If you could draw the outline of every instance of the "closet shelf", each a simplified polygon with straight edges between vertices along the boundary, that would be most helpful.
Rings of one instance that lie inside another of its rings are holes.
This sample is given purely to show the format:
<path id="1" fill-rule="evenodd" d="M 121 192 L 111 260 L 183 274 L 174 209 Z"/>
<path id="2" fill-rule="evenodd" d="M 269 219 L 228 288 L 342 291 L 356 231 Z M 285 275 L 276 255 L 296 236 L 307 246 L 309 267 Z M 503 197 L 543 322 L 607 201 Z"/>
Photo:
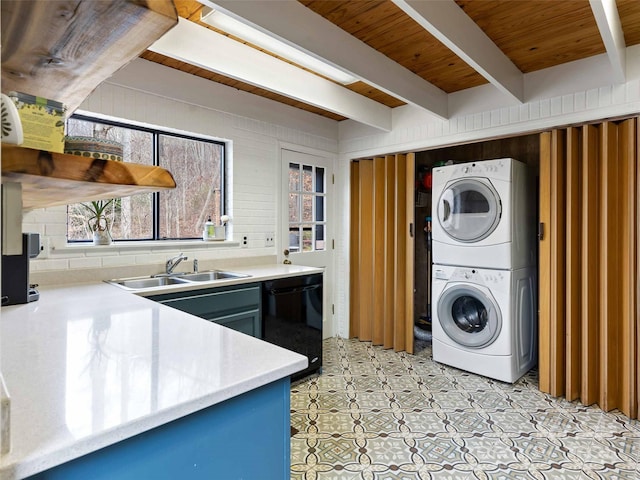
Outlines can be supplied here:
<path id="1" fill-rule="evenodd" d="M 94 200 L 128 196 L 140 193 L 146 193 L 175 188 L 176 184 L 170 172 L 160 167 L 109 160 L 101 160 L 73 155 L 50 152 L 14 146 L 2 145 L 2 182 L 18 182 L 22 184 L 22 193 L 23 209 L 27 210 Z"/>

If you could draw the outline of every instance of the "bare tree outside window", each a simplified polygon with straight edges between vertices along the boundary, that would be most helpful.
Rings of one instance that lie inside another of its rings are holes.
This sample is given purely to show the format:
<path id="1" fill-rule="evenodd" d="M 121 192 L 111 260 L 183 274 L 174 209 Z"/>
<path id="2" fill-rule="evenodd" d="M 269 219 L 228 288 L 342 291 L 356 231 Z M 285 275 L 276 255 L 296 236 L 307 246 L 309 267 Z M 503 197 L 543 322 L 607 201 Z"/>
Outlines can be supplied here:
<path id="1" fill-rule="evenodd" d="M 159 140 L 160 157 L 164 160 L 163 167 L 171 171 L 178 186 L 175 190 L 166 192 L 161 196 L 159 225 L 161 238 L 180 238 L 201 236 L 204 224 L 209 216 L 219 224 L 222 203 L 221 176 L 222 150 L 219 145 L 181 137 L 160 135 Z"/>
<path id="2" fill-rule="evenodd" d="M 326 191 L 325 186 L 325 168 L 293 163 L 289 163 L 289 249 L 292 253 L 325 250 L 324 234 L 326 221 L 324 208 Z"/>
<path id="3" fill-rule="evenodd" d="M 71 136 L 85 136 L 111 140 L 123 144 L 123 161 L 151 165 L 158 165 L 170 171 L 176 181 L 176 189 L 118 198 L 109 206 L 107 214 L 112 238 L 116 241 L 125 240 L 191 239 L 201 238 L 204 223 L 210 215 L 217 223 L 224 212 L 224 170 L 225 148 L 223 143 L 115 123 L 108 123 L 84 117 L 73 116 L 67 123 L 67 134 Z M 87 212 L 80 204 L 68 205 L 67 216 L 67 241 L 89 241 L 92 237 L 92 233 L 87 224 Z"/>

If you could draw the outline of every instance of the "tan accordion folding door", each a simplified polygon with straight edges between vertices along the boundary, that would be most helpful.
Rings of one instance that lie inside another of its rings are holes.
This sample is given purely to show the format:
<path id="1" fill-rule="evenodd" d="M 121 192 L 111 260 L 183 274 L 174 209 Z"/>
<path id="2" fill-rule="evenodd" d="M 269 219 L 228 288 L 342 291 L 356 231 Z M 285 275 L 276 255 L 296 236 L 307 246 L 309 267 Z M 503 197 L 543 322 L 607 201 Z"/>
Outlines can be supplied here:
<path id="1" fill-rule="evenodd" d="M 638 354 L 639 324 L 638 286 L 639 206 L 639 145 L 638 118 L 558 129 L 541 134 L 540 165 L 540 217 L 542 237 L 539 244 L 540 288 L 539 318 L 540 348 L 539 362 L 540 390 L 588 405 L 595 403 L 604 410 L 618 409 L 632 418 L 638 418 L 639 382 Z"/>
<path id="2" fill-rule="evenodd" d="M 395 350 L 413 353 L 413 318 L 414 252 L 413 247 L 414 181 L 415 159 L 413 153 L 358 160 L 351 163 L 350 230 L 350 336 Z"/>

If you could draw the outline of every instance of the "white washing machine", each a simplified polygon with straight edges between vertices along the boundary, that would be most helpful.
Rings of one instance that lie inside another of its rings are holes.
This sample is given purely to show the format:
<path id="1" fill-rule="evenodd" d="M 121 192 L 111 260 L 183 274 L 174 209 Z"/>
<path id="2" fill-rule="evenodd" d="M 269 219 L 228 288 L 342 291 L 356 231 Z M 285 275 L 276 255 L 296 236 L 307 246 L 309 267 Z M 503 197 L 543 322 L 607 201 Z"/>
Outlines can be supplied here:
<path id="1" fill-rule="evenodd" d="M 537 304 L 535 267 L 528 267 L 513 271 L 437 265 L 433 265 L 432 353 L 434 361 L 505 382 L 513 383 L 534 366 L 537 360 Z"/>
<path id="2" fill-rule="evenodd" d="M 433 199 L 432 210 L 435 217 L 432 226 L 433 264 L 455 265 L 502 269 L 517 269 L 535 264 L 536 214 L 534 179 L 526 165 L 511 158 L 503 158 L 433 168 Z"/>

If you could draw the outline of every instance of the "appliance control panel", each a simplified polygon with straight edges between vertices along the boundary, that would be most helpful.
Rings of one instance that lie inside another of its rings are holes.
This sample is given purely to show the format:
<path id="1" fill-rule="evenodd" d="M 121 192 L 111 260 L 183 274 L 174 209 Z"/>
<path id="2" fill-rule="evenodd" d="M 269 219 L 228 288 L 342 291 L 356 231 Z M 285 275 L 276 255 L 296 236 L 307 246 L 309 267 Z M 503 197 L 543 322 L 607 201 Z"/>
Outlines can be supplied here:
<path id="1" fill-rule="evenodd" d="M 453 281 L 468 282 L 480 285 L 494 285 L 499 284 L 505 280 L 505 272 L 498 270 L 493 270 L 489 271 L 485 269 L 477 269 L 470 267 L 451 267 L 448 269 L 435 267 L 433 273 L 435 280 L 446 280 Z"/>
<path id="2" fill-rule="evenodd" d="M 511 178 L 511 163 L 516 160 L 508 158 L 491 160 L 484 160 L 434 168 L 434 173 L 442 175 L 443 173 L 446 179 L 458 179 L 468 177 L 488 177 L 494 179 L 509 181 Z"/>

